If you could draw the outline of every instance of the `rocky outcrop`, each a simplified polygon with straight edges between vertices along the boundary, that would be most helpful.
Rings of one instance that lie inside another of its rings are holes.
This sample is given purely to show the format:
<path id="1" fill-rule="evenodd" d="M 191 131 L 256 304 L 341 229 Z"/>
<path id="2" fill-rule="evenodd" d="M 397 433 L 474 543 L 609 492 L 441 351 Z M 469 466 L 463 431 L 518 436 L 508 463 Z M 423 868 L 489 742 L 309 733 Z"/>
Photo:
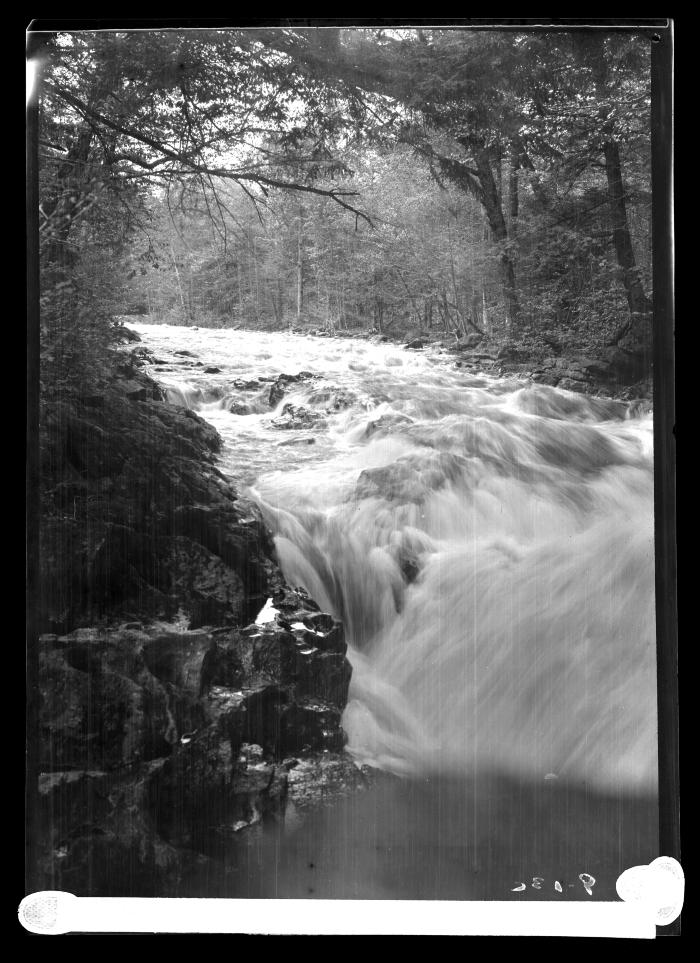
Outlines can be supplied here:
<path id="1" fill-rule="evenodd" d="M 529 378 L 536 383 L 582 393 L 630 399 L 650 399 L 653 391 L 647 356 L 641 351 L 615 346 L 602 347 L 588 353 L 564 353 L 559 343 L 531 345 L 527 343 L 489 341 L 476 335 L 473 341 L 462 340 L 448 347 L 449 352 L 457 355 L 456 366 L 474 370 L 486 370 L 498 375 L 516 375 Z"/>
<path id="2" fill-rule="evenodd" d="M 351 676 L 342 624 L 317 609 L 308 598 L 281 585 L 272 600 L 271 621 L 242 628 L 178 629 L 174 625 L 133 623 L 117 627 L 77 629 L 66 635 L 46 634 L 40 639 L 40 811 L 42 831 L 40 866 L 44 886 L 84 895 L 178 895 L 207 864 L 210 873 L 221 874 L 223 856 L 235 862 L 236 852 L 270 823 L 280 826 L 343 792 L 367 785 L 371 775 L 342 753 L 345 737 L 340 722 Z"/>
<path id="3" fill-rule="evenodd" d="M 241 498 L 215 466 L 221 438 L 192 410 L 166 402 L 160 388 L 142 372 L 139 351 L 125 354 L 109 378 L 63 392 L 44 405 L 41 428 L 42 497 L 39 618 L 39 769 L 36 888 L 61 889 L 80 895 L 207 895 L 207 881 L 234 870 L 251 835 L 298 820 L 302 812 L 368 782 L 368 771 L 361 772 L 346 754 L 341 720 L 351 676 L 342 626 L 302 592 L 288 588 L 276 563 L 274 545 L 256 507 Z M 290 381 L 307 380 L 303 371 Z"/>
<path id="4" fill-rule="evenodd" d="M 240 498 L 216 467 L 215 456 L 222 444 L 216 431 L 194 412 L 165 402 L 160 388 L 134 365 L 130 359 L 120 365 L 111 380 L 64 395 L 45 407 L 41 427 L 42 491 L 40 630 L 66 633 L 77 626 L 91 625 L 103 618 L 152 616 L 167 619 L 183 609 L 192 625 L 245 623 L 258 612 L 268 593 L 274 547 L 255 506 Z"/>

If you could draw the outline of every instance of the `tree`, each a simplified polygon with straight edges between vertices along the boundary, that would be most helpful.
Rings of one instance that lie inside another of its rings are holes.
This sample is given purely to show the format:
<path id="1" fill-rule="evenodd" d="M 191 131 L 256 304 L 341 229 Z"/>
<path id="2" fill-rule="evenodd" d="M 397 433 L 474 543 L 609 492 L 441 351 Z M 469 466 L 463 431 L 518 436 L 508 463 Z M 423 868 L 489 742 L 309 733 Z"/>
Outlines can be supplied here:
<path id="1" fill-rule="evenodd" d="M 279 326 L 314 320 L 346 325 L 371 317 L 380 325 L 440 325 L 456 334 L 492 326 L 516 336 L 558 324 L 564 333 L 601 320 L 607 336 L 623 330 L 621 292 L 627 301 L 627 320 L 647 316 L 648 146 L 646 59 L 636 38 L 607 37 L 596 45 L 580 36 L 457 31 L 252 31 L 58 35 L 52 39 L 44 89 L 44 135 L 55 166 L 46 169 L 44 210 L 47 264 L 59 265 L 58 252 L 77 251 L 76 237 L 119 229 L 128 300 L 143 299 L 161 316 L 188 322 L 194 317 Z M 80 269 L 68 257 L 62 268 L 74 277 Z"/>
<path id="2" fill-rule="evenodd" d="M 649 304 L 637 268 L 627 220 L 620 154 L 621 146 L 648 144 L 648 44 L 644 37 L 576 33 L 556 35 L 454 31 L 340 31 L 332 42 L 333 56 L 328 57 L 329 31 L 286 31 L 273 34 L 269 42 L 318 79 L 337 84 L 360 123 L 385 139 L 390 133 L 409 144 L 428 161 L 435 176 L 448 179 L 482 206 L 499 258 L 504 305 L 508 321 L 516 328 L 521 314 L 517 267 L 520 245 L 517 230 L 524 181 L 543 215 L 560 216 L 551 206 L 545 182 L 553 172 L 575 179 L 591 174 L 603 153 L 614 246 L 632 317 L 648 316 Z M 368 91 L 376 99 L 367 103 Z"/>

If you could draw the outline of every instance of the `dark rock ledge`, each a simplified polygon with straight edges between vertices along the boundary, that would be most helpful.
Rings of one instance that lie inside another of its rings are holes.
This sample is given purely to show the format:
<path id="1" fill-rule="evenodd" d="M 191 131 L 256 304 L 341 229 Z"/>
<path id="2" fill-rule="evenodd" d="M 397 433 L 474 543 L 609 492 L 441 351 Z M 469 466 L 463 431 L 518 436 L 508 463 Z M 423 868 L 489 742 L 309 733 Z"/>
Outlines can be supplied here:
<path id="1" fill-rule="evenodd" d="M 207 896 L 201 880 L 225 880 L 227 872 L 240 872 L 246 846 L 260 833 L 291 831 L 305 812 L 369 785 L 374 773 L 355 764 L 345 751 L 341 721 L 351 675 L 342 626 L 304 594 L 286 585 L 276 562 L 272 540 L 255 506 L 241 499 L 215 466 L 219 435 L 193 412 L 170 405 L 131 357 L 110 381 L 45 405 L 41 429 L 42 476 L 40 640 L 39 876 L 41 887 L 80 895 Z"/>

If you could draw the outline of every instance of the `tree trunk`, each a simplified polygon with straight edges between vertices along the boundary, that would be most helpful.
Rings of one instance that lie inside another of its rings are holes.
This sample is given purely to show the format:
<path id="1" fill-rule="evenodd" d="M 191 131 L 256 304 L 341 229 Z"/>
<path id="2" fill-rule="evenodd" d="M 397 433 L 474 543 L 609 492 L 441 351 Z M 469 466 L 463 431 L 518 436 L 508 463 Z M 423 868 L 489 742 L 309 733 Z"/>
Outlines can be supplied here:
<path id="1" fill-rule="evenodd" d="M 645 294 L 636 262 L 629 229 L 619 147 L 615 138 L 614 117 L 608 112 L 604 119 L 603 131 L 607 139 L 603 145 L 603 153 L 612 226 L 612 238 L 630 313 L 630 322 L 617 333 L 616 342 L 626 340 L 629 346 L 643 350 L 647 363 L 650 364 L 652 303 Z M 605 54 L 605 44 L 602 35 L 597 34 L 596 56 L 593 61 L 597 90 L 602 104 L 607 100 L 610 74 Z"/>
<path id="2" fill-rule="evenodd" d="M 66 273 L 73 265 L 77 259 L 77 252 L 68 247 L 68 238 L 74 218 L 84 203 L 86 193 L 89 189 L 86 167 L 93 138 L 93 130 L 87 124 L 83 124 L 69 149 L 65 160 L 58 167 L 56 179 L 56 195 L 44 201 L 39 210 L 46 221 L 41 227 L 49 236 L 45 257 L 47 262 L 56 273 L 56 280 L 67 277 Z"/>
<path id="3" fill-rule="evenodd" d="M 519 214 L 519 196 L 518 171 L 517 162 L 513 153 L 510 157 L 509 176 L 509 203 L 510 223 L 511 233 L 513 234 L 516 228 Z"/>
<path id="4" fill-rule="evenodd" d="M 303 268 L 302 245 L 302 207 L 300 203 L 299 212 L 297 236 L 297 256 L 296 271 L 297 275 L 296 296 L 296 316 L 297 324 L 300 323 L 303 304 Z"/>
<path id="5" fill-rule="evenodd" d="M 611 139 L 603 147 L 613 234 L 613 240 L 617 261 L 619 266 L 631 316 L 631 326 L 639 331 L 646 330 L 651 315 L 652 305 L 644 290 L 636 263 L 628 223 L 618 143 Z M 652 333 L 649 326 L 648 337 Z"/>
<path id="6" fill-rule="evenodd" d="M 180 273 L 178 268 L 172 241 L 170 238 L 170 250 L 172 262 L 176 276 L 180 301 L 183 315 L 183 319 L 187 322 L 188 316 Z"/>
<path id="7" fill-rule="evenodd" d="M 481 200 L 491 229 L 493 238 L 501 246 L 500 261 L 501 281 L 506 309 L 508 326 L 517 327 L 520 315 L 516 284 L 515 265 L 507 245 L 508 239 L 508 231 L 491 165 L 491 158 L 489 148 L 479 148 L 473 151 L 482 191 Z"/>

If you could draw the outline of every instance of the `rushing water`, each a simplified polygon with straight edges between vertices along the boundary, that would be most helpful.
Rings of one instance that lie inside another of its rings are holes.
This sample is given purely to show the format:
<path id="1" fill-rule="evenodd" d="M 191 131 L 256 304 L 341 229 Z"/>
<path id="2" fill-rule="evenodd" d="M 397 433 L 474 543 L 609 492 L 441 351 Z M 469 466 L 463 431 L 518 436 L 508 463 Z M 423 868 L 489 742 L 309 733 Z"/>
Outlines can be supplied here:
<path id="1" fill-rule="evenodd" d="M 448 356 L 363 341 L 248 332 L 133 325 L 160 361 L 154 372 L 173 401 L 197 409 L 224 437 L 221 469 L 255 498 L 275 536 L 280 563 L 290 584 L 304 586 L 322 608 L 344 619 L 354 675 L 344 721 L 351 751 L 359 761 L 419 779 L 464 779 L 458 795 L 474 792 L 475 780 L 506 779 L 508 785 L 567 785 L 574 792 L 609 798 L 654 797 L 657 774 L 652 443 L 651 415 L 633 416 L 624 404 L 457 369 Z M 289 385 L 273 410 L 267 400 L 276 376 L 304 372 L 315 376 Z M 434 801 L 421 800 L 418 792 L 409 818 L 451 821 Z M 290 403 L 298 427 L 288 428 Z"/>

